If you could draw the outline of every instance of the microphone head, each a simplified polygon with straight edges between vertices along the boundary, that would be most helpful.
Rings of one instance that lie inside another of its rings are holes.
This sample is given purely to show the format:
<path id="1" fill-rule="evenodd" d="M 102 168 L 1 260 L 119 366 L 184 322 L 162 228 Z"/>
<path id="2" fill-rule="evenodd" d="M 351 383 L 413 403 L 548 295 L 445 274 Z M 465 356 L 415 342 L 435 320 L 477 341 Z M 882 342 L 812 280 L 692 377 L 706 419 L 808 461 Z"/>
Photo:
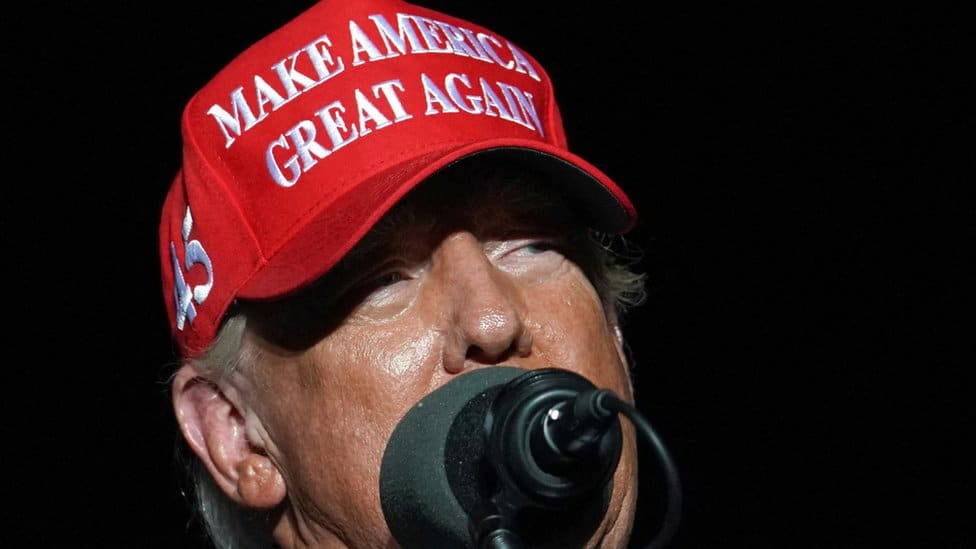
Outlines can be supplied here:
<path id="1" fill-rule="evenodd" d="M 614 413 L 600 410 L 596 413 L 592 402 L 598 393 L 595 385 L 579 374 L 560 368 L 544 368 L 525 373 L 505 385 L 493 401 L 486 419 L 488 461 L 505 488 L 508 501 L 518 502 L 522 507 L 536 507 L 551 511 L 573 511 L 599 498 L 611 482 L 622 452 L 622 436 L 619 420 Z"/>
<path id="2" fill-rule="evenodd" d="M 431 547 L 473 548 L 487 517 L 496 512 L 499 501 L 505 506 L 516 503 L 506 511 L 524 546 L 547 549 L 581 546 L 598 527 L 607 510 L 613 483 L 610 479 L 586 500 L 575 499 L 572 505 L 559 509 L 521 504 L 502 495 L 512 486 L 507 475 L 498 475 L 494 458 L 503 459 L 491 451 L 493 425 L 498 421 L 489 418 L 497 399 L 506 391 L 516 391 L 525 386 L 535 386 L 539 376 L 563 386 L 563 377 L 570 372 L 529 370 L 510 366 L 492 366 L 473 370 L 457 377 L 424 397 L 407 412 L 394 430 L 385 449 L 379 478 L 381 506 L 392 535 L 403 549 L 427 549 Z"/>
<path id="3" fill-rule="evenodd" d="M 470 513 L 478 506 L 483 493 L 481 463 L 485 450 L 483 427 L 486 414 L 494 398 L 504 385 L 527 370 L 510 366 L 494 366 L 473 370 L 457 377 L 429 394 L 412 407 L 400 421 L 388 441 L 382 461 L 380 475 L 380 498 L 385 519 L 395 539 L 406 549 L 417 547 L 471 547 L 469 530 Z"/>

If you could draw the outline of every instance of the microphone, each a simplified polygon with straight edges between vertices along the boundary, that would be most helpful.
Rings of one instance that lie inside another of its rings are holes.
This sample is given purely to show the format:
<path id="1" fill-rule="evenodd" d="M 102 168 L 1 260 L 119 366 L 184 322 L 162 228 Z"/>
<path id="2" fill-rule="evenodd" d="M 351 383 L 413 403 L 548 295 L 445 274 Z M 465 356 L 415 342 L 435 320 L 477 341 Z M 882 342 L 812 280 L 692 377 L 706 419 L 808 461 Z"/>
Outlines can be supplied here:
<path id="1" fill-rule="evenodd" d="M 565 509 L 585 501 L 609 482 L 618 463 L 622 448 L 622 437 L 617 413 L 605 408 L 601 401 L 610 391 L 597 388 L 582 376 L 567 370 L 549 368 L 527 372 L 506 384 L 496 397 L 486 417 L 485 431 L 488 437 L 488 460 L 500 480 L 501 497 L 505 503 L 519 507 L 533 506 L 549 510 Z"/>
<path id="2" fill-rule="evenodd" d="M 510 366 L 495 366 L 470 371 L 455 378 L 422 399 L 405 414 L 393 432 L 385 450 L 380 471 L 380 495 L 384 516 L 393 536 L 404 549 L 437 546 L 467 547 L 500 546 L 500 536 L 508 536 L 508 546 L 561 547 L 579 545 L 591 536 L 605 514 L 622 445 L 619 421 L 600 401 L 609 391 L 598 389 L 580 375 L 560 369 L 527 370 Z"/>

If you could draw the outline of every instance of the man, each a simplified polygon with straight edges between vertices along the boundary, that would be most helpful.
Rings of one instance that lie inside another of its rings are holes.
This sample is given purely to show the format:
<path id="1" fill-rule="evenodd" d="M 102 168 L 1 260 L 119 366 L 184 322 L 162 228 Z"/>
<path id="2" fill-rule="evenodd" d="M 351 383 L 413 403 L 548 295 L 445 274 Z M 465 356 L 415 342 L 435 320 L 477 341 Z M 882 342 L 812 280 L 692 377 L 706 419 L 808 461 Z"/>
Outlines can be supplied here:
<path id="1" fill-rule="evenodd" d="M 634 400 L 619 322 L 627 307 L 640 301 L 642 278 L 616 257 L 609 246 L 634 225 L 636 211 L 622 189 L 592 165 L 568 151 L 551 82 L 538 62 L 515 44 L 478 25 L 397 0 L 327 1 L 318 3 L 235 58 L 191 99 L 182 117 L 183 163 L 163 206 L 160 239 L 164 298 L 181 360 L 171 382 L 173 407 L 191 460 L 197 506 L 212 541 L 217 547 L 389 547 L 409 544 L 399 532 L 438 530 L 442 525 L 424 523 L 424 511 L 384 493 L 391 438 L 409 411 L 481 372 L 556 370 L 572 372 L 628 403 Z M 589 520 L 569 513 L 558 530 L 539 539 L 529 519 L 510 516 L 520 536 L 538 546 L 626 547 L 633 526 L 637 494 L 637 445 L 634 427 L 621 421 L 620 456 Z M 401 525 L 393 517 L 399 504 L 419 525 Z M 444 471 L 408 471 L 422 480 L 444 475 Z"/>

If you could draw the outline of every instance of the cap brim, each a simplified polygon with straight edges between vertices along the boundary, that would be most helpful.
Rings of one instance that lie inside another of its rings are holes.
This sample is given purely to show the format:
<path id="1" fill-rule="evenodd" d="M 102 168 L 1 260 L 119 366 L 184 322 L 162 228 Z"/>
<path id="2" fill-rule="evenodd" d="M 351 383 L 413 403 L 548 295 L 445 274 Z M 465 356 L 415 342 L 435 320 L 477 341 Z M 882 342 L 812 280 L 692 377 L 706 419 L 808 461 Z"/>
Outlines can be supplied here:
<path id="1" fill-rule="evenodd" d="M 632 229 L 636 219 L 635 207 L 625 193 L 603 172 L 581 158 L 560 148 L 536 141 L 506 139 L 463 144 L 446 150 L 441 148 L 386 167 L 363 179 L 340 195 L 318 204 L 304 221 L 299 222 L 277 250 L 273 251 L 236 293 L 245 299 L 267 299 L 283 296 L 312 282 L 327 272 L 409 191 L 444 167 L 471 159 L 495 159 L 520 162 L 556 182 L 574 202 L 580 204 L 579 215 L 591 229 L 620 235 Z"/>

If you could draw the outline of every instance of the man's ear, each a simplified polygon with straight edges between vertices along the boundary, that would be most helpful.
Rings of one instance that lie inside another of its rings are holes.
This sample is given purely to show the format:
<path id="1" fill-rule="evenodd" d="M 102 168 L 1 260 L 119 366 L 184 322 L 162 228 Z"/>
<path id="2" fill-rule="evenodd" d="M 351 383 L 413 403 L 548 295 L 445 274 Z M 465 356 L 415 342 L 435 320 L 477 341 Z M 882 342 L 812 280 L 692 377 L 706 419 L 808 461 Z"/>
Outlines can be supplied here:
<path id="1" fill-rule="evenodd" d="M 186 361 L 172 379 L 172 402 L 179 427 L 190 448 L 199 458 L 221 489 L 235 502 L 253 508 L 270 509 L 283 501 L 286 491 L 285 483 L 281 472 L 262 449 L 254 446 L 248 439 L 244 413 L 215 382 L 206 378 L 192 362 Z"/>

